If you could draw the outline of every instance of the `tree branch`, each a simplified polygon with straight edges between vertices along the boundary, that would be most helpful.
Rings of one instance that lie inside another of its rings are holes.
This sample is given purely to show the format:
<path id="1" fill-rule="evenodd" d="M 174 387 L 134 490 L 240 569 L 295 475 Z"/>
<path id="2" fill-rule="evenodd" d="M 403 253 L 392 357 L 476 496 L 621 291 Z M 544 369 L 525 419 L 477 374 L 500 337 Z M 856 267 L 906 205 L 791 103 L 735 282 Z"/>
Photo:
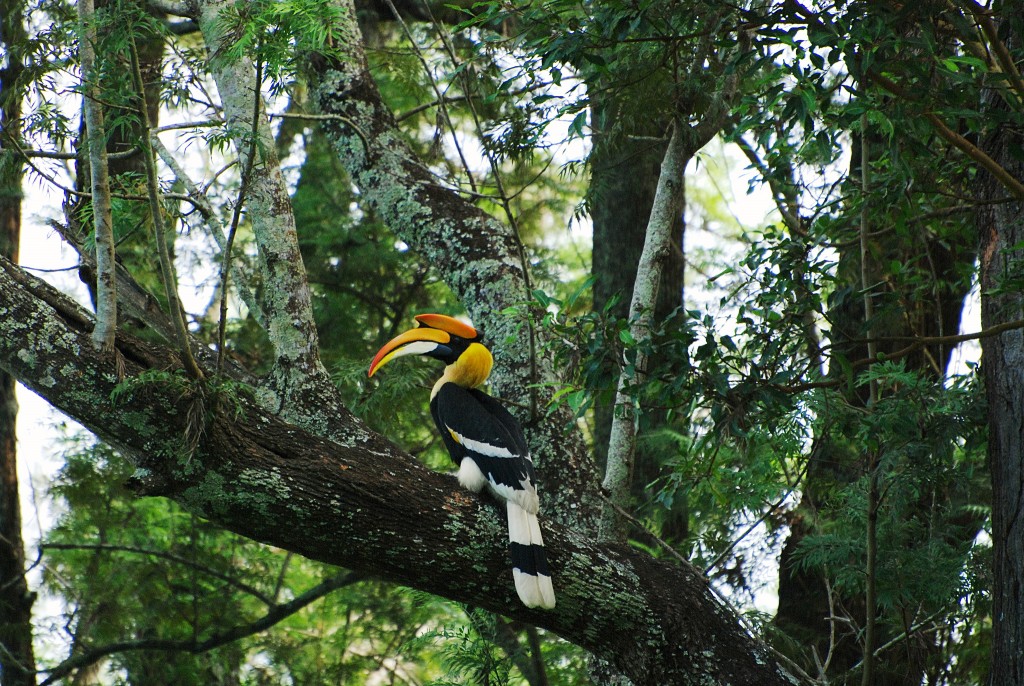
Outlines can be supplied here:
<path id="1" fill-rule="evenodd" d="M 51 542 L 39 544 L 40 551 L 53 550 L 88 550 L 100 552 L 122 552 L 155 557 L 192 568 L 208 576 L 219 579 L 256 598 L 268 606 L 275 606 L 274 599 L 252 586 L 221 572 L 178 555 L 166 551 L 147 549 L 123 545 L 109 544 L 63 543 L 55 543 Z"/>
<path id="2" fill-rule="evenodd" d="M 202 0 L 197 3 L 199 24 L 208 52 L 208 63 L 222 101 L 224 115 L 243 169 L 251 169 L 246 186 L 248 216 L 258 248 L 258 261 L 263 283 L 274 285 L 261 290 L 260 304 L 265 330 L 274 349 L 277 363 L 272 373 L 273 384 L 266 402 L 292 421 L 317 429 L 330 425 L 330 416 L 346 411 L 320 359 L 317 329 L 312 314 L 312 301 L 301 256 L 288 188 L 281 170 L 269 124 L 264 114 L 254 118 L 254 111 L 265 112 L 265 107 L 256 108 L 254 101 L 262 97 L 252 61 L 245 55 L 233 56 L 229 50 L 233 45 L 234 27 L 225 21 L 230 0 Z M 317 400 L 310 415 L 295 415 L 293 407 L 306 404 L 302 399 L 314 395 Z M 257 151 L 258 159 L 250 159 L 250 147 Z M 258 132 L 255 145 L 251 147 L 252 131 Z"/>
<path id="3" fill-rule="evenodd" d="M 158 137 L 155 131 L 151 131 L 151 143 L 155 152 L 170 169 L 178 182 L 184 186 L 192 203 L 200 213 L 207 232 L 214 240 L 221 251 L 226 250 L 227 238 L 219 217 L 208 199 Z M 258 324 L 263 325 L 262 313 L 251 290 L 247 276 L 237 262 L 233 262 L 231 268 L 237 291 Z"/>
<path id="4" fill-rule="evenodd" d="M 961 4 L 965 5 L 976 19 L 983 35 L 987 39 L 998 65 L 990 65 L 993 71 L 1003 73 L 1016 97 L 1014 102 L 1010 102 L 1002 91 L 998 91 L 1008 105 L 1020 111 L 1021 102 L 1024 97 L 1024 81 L 1006 44 L 998 35 L 998 30 L 992 19 L 991 10 L 982 6 L 974 0 L 959 0 Z"/>
<path id="5" fill-rule="evenodd" d="M 151 128 L 144 84 L 134 37 L 129 33 L 130 64 L 138 102 L 138 114 L 142 131 L 140 137 L 146 174 L 146 183 L 149 206 L 159 265 L 170 317 L 174 327 L 175 337 L 188 372 L 194 379 L 202 379 L 203 375 L 192 354 L 189 334 L 182 305 L 178 295 L 176 271 L 170 256 L 168 238 L 165 232 L 163 209 L 161 205 L 159 182 L 150 134 Z M 102 264 L 97 259 L 97 269 L 102 271 Z"/>
<path id="6" fill-rule="evenodd" d="M 134 383 L 130 394 L 121 386 L 117 405 L 110 398 L 117 388 L 116 361 L 94 350 L 80 308 L 6 260 L 0 262 L 0 366 L 135 461 L 149 494 L 169 496 L 188 510 L 237 533 L 319 560 L 479 606 L 553 631 L 613 663 L 636 683 L 683 683 L 694 680 L 779 686 L 789 681 L 764 648 L 746 634 L 734 616 L 712 593 L 697 571 L 660 562 L 623 544 L 598 544 L 587 536 L 545 519 L 545 539 L 559 595 L 558 609 L 547 611 L 526 608 L 517 601 L 508 568 L 507 535 L 502 512 L 458 487 L 453 478 L 430 471 L 348 415 L 338 417 L 331 433 L 346 433 L 346 445 L 334 443 L 281 420 L 244 393 L 212 407 L 194 450 L 185 440 L 190 386 L 172 381 L 181 364 L 172 350 L 119 334 L 116 342 L 128 380 L 147 370 L 163 370 L 172 380 Z"/>

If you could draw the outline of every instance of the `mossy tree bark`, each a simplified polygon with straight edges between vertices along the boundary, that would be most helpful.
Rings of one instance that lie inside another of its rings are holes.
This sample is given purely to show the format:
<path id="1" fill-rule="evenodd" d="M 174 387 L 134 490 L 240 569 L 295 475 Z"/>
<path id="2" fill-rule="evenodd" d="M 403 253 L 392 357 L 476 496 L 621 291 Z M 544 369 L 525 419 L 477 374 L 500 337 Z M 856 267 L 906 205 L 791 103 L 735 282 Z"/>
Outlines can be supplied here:
<path id="1" fill-rule="evenodd" d="M 763 648 L 746 633 L 693 567 L 667 564 L 622 544 L 596 544 L 590 536 L 552 522 L 545 525 L 545 537 L 559 592 L 559 606 L 553 611 L 530 610 L 517 603 L 507 570 L 504 523 L 497 508 L 460 489 L 453 478 L 432 472 L 348 415 L 337 417 L 330 431 L 349 437 L 345 446 L 287 423 L 247 396 L 205 395 L 196 384 L 176 382 L 171 374 L 117 394 L 118 364 L 114 357 L 94 350 L 89 342 L 93 318 L 67 298 L 3 259 L 0 268 L 0 364 L 32 389 L 123 452 L 138 466 L 134 483 L 141 495 L 163 495 L 230 530 L 304 555 L 502 613 L 552 631 L 606 659 L 637 683 L 688 684 L 694 683 L 781 684 L 791 683 Z M 175 351 L 120 334 L 116 344 L 129 380 L 146 371 L 182 368 Z"/>

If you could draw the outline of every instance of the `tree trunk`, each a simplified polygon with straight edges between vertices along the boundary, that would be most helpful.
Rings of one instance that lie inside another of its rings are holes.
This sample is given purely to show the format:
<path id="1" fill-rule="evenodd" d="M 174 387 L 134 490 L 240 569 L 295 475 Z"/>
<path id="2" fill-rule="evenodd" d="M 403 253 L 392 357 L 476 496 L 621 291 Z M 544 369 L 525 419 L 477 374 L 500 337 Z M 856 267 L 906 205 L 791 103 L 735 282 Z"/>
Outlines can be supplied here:
<path id="1" fill-rule="evenodd" d="M 658 140 L 669 128 L 669 121 L 653 123 L 621 113 L 622 104 L 614 93 L 595 88 L 593 123 L 595 144 L 590 157 L 592 175 L 588 202 L 593 223 L 592 259 L 593 293 L 593 311 L 600 314 L 618 296 L 608 312 L 617 319 L 627 319 L 639 262 L 668 139 Z M 684 247 L 685 222 L 681 211 L 672 229 L 670 242 L 673 249 L 666 256 L 654 313 L 655 321 L 662 321 L 676 308 L 683 305 Z M 637 446 L 631 489 L 641 516 L 644 517 L 647 486 L 661 476 L 666 457 L 642 443 Z M 610 390 L 607 398 L 597 397 L 594 404 L 594 456 L 600 466 L 606 465 L 613 416 L 615 377 L 609 378 Z M 684 498 L 678 498 L 672 512 L 661 513 L 663 539 L 676 542 L 682 541 L 688 532 L 687 511 Z M 653 410 L 644 413 L 640 425 L 641 433 L 659 428 L 665 421 L 665 411 Z M 685 185 L 680 189 L 685 207 Z M 656 359 L 651 364 L 658 365 L 665 361 Z"/>
<path id="2" fill-rule="evenodd" d="M 5 371 L 0 371 L 0 686 L 33 686 L 36 682 L 32 634 L 31 613 L 34 597 L 29 591 L 25 577 L 24 543 L 22 538 L 16 443 L 16 422 L 18 409 L 15 393 L 15 379 Z M 0 70 L 0 82 L 5 88 L 0 94 L 0 127 L 14 135 L 20 130 L 22 87 L 18 80 L 23 70 L 21 54 L 27 43 L 24 27 L 24 7 L 21 1 L 0 0 L 0 44 L 8 56 L 8 65 Z M 23 168 L 21 159 L 10 152 L 0 149 L 0 256 L 17 262 L 20 236 Z"/>
<path id="3" fill-rule="evenodd" d="M 1017 329 L 982 340 L 982 364 L 988 405 L 989 425 L 988 458 L 992 489 L 992 531 L 993 553 L 992 617 L 993 631 L 990 682 L 991 686 L 1021 686 L 1024 682 L 1024 513 L 1024 331 Z M 976 215 L 980 246 L 982 309 L 982 327 L 986 328 L 1024 317 L 1024 289 L 1021 272 L 1024 258 L 1024 198 L 1007 198 L 1007 189 L 990 174 L 979 171 L 976 194 L 980 209 Z M 1024 137 L 1019 126 L 997 126 L 981 143 L 984 151 L 1016 179 L 1024 180 L 1024 163 L 1019 152 L 1024 148 Z M 1009 33 L 1004 39 L 1019 61 L 1022 37 L 1019 23 L 1005 22 Z M 990 100 L 985 103 L 996 121 L 1001 121 L 1007 110 L 1004 103 L 989 91 Z"/>

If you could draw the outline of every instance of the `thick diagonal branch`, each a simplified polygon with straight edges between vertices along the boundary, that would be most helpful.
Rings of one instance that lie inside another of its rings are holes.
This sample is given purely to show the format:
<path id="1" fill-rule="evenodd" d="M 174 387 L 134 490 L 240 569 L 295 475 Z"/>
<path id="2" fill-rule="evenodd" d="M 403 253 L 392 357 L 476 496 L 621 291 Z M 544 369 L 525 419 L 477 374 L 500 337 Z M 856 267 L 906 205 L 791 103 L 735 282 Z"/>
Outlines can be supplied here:
<path id="1" fill-rule="evenodd" d="M 184 439 L 191 397 L 180 384 L 156 381 L 141 385 L 116 405 L 110 400 L 117 383 L 116 361 L 93 350 L 89 336 L 90 323 L 71 302 L 5 260 L 0 262 L 0 367 L 123 452 L 140 467 L 139 480 L 150 494 L 168 496 L 189 510 L 235 532 L 319 560 L 483 607 L 549 629 L 610 661 L 637 683 L 678 684 L 704 682 L 778 686 L 789 682 L 770 656 L 742 630 L 735 617 L 713 596 L 701 574 L 688 565 L 673 566 L 623 544 L 597 544 L 591 538 L 546 520 L 544 532 L 560 600 L 555 611 L 529 610 L 517 602 L 508 567 L 505 525 L 497 509 L 459 488 L 452 477 L 431 472 L 349 416 L 343 418 L 349 446 L 326 440 L 283 421 L 246 396 L 235 397 L 229 413 L 223 403 L 206 416 L 202 439 L 192 448 Z M 146 370 L 181 369 L 173 350 L 119 335 L 117 345 L 129 380 Z"/>

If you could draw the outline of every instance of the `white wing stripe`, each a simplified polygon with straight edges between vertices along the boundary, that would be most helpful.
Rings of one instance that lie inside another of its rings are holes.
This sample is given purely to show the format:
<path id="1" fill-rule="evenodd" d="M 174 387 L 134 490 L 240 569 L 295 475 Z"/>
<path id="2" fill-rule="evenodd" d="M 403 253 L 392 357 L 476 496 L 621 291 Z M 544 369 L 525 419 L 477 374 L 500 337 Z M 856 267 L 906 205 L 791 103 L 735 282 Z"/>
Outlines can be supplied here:
<path id="1" fill-rule="evenodd" d="M 508 458 L 515 457 L 515 454 L 510 451 L 506 448 L 501 446 L 495 446 L 479 441 L 467 438 L 449 427 L 447 427 L 449 431 L 458 443 L 462 445 L 468 450 L 486 456 L 493 457 Z"/>

